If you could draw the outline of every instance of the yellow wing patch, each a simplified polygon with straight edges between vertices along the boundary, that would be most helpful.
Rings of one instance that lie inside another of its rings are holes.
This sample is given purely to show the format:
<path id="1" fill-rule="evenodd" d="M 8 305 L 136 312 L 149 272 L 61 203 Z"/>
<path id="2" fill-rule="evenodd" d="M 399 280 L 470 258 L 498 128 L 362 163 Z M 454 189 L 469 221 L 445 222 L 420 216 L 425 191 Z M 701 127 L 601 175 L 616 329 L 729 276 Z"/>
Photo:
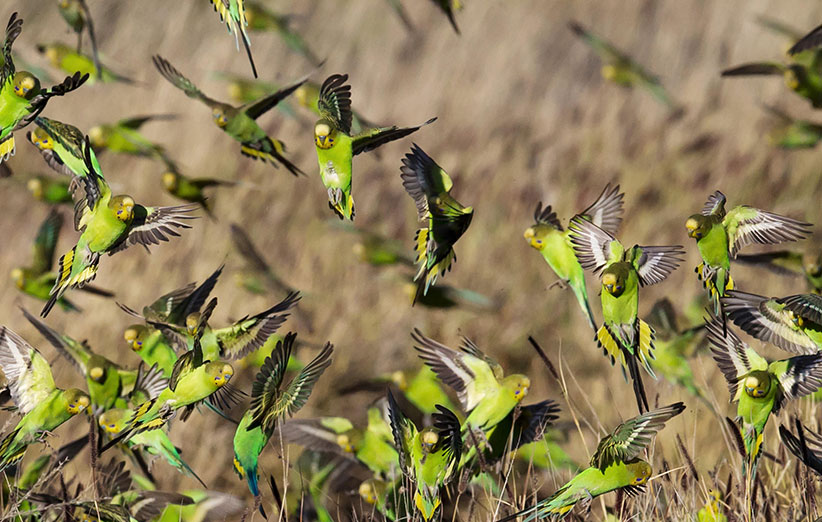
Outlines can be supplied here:
<path id="1" fill-rule="evenodd" d="M 655 338 L 655 333 L 652 327 L 647 323 L 641 319 L 638 321 L 639 325 L 639 343 L 636 356 L 637 355 L 648 373 L 653 377 L 656 378 L 650 364 L 650 359 L 654 359 L 653 351 L 654 347 L 653 342 Z"/>
<path id="2" fill-rule="evenodd" d="M 622 351 L 620 345 L 612 335 L 605 325 L 602 325 L 596 334 L 596 340 L 599 346 L 603 349 L 604 353 L 611 361 L 612 365 L 619 362 L 624 372 L 627 372 L 627 364 L 624 353 Z"/>

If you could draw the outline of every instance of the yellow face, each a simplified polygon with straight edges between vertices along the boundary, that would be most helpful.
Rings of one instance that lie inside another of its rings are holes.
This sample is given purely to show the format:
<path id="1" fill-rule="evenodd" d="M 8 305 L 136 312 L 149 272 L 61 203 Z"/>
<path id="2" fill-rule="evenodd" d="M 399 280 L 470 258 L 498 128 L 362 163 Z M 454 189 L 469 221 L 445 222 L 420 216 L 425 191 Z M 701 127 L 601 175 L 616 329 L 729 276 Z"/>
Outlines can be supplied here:
<path id="1" fill-rule="evenodd" d="M 178 174 L 171 172 L 167 172 L 163 174 L 162 179 L 164 185 L 167 190 L 172 191 L 176 190 L 178 183 Z"/>
<path id="2" fill-rule="evenodd" d="M 36 178 L 32 178 L 27 183 L 27 187 L 34 197 L 39 200 L 43 198 L 43 184 L 41 180 Z"/>
<path id="3" fill-rule="evenodd" d="M 687 232 L 688 236 L 697 240 L 703 238 L 703 233 L 700 221 L 701 221 L 700 216 L 695 215 L 690 217 L 686 221 L 685 225 Z"/>
<path id="4" fill-rule="evenodd" d="M 135 203 L 133 199 L 129 196 L 120 196 L 115 199 L 114 211 L 115 211 L 115 218 L 122 222 L 130 222 L 133 218 L 133 214 Z"/>
<path id="5" fill-rule="evenodd" d="M 371 505 L 375 505 L 377 501 L 377 494 L 376 489 L 370 481 L 366 481 L 360 484 L 358 491 L 362 499 L 367 503 Z"/>
<path id="6" fill-rule="evenodd" d="M 34 131 L 30 133 L 29 137 L 31 142 L 40 150 L 50 150 L 54 148 L 54 142 L 48 134 L 42 129 L 38 127 Z"/>
<path id="7" fill-rule="evenodd" d="M 11 277 L 18 289 L 22 289 L 24 286 L 24 274 L 23 270 L 19 268 L 16 268 L 11 271 Z"/>
<path id="8" fill-rule="evenodd" d="M 71 415 L 75 415 L 86 410 L 90 403 L 88 395 L 78 390 L 73 390 L 68 392 L 67 400 L 68 398 L 67 410 Z"/>
<path id="9" fill-rule="evenodd" d="M 354 448 L 348 436 L 344 434 L 337 435 L 336 441 L 338 445 L 344 452 L 349 453 L 354 453 Z"/>
<path id="10" fill-rule="evenodd" d="M 753 398 L 761 398 L 767 395 L 771 382 L 769 375 L 765 372 L 756 372 L 745 379 L 744 385 L 746 394 Z"/>
<path id="11" fill-rule="evenodd" d="M 89 372 L 89 377 L 96 382 L 100 382 L 104 379 L 105 372 L 103 368 L 98 366 L 90 369 Z"/>
<path id="12" fill-rule="evenodd" d="M 543 231 L 541 229 L 543 225 L 535 225 L 525 230 L 523 236 L 528 242 L 530 246 L 537 250 L 541 251 L 545 248 L 544 237 Z"/>
<path id="13" fill-rule="evenodd" d="M 438 434 L 433 431 L 428 430 L 421 434 L 421 443 L 425 452 L 430 452 L 437 443 L 439 439 Z"/>
<path id="14" fill-rule="evenodd" d="M 90 129 L 88 133 L 89 139 L 93 147 L 104 147 L 106 144 L 106 142 L 103 130 L 101 126 L 95 126 Z"/>
<path id="15" fill-rule="evenodd" d="M 218 127 L 223 128 L 228 124 L 228 118 L 222 108 L 217 107 L 212 110 L 212 118 L 214 122 Z"/>
<path id="16" fill-rule="evenodd" d="M 336 131 L 327 123 L 323 121 L 319 121 L 315 126 L 314 132 L 315 136 L 315 144 L 318 148 L 326 150 L 331 148 L 335 144 Z"/>
<path id="17" fill-rule="evenodd" d="M 391 380 L 400 390 L 405 391 L 408 387 L 407 379 L 404 372 L 400 371 L 396 371 L 391 374 Z"/>
<path id="18" fill-rule="evenodd" d="M 222 365 L 222 367 L 218 373 L 214 377 L 214 382 L 216 386 L 220 387 L 228 383 L 232 377 L 234 373 L 233 367 L 228 363 Z"/>
<path id="19" fill-rule="evenodd" d="M 109 410 L 100 416 L 98 420 L 100 427 L 104 429 L 107 433 L 118 434 L 120 431 L 117 420 L 117 414 L 120 413 L 116 410 Z"/>
<path id="20" fill-rule="evenodd" d="M 638 486 L 647 483 L 652 473 L 652 469 L 649 464 L 643 461 L 639 461 L 632 463 L 628 464 L 629 469 L 633 472 L 635 477 L 633 481 L 632 485 Z"/>
<path id="21" fill-rule="evenodd" d="M 200 313 L 195 312 L 188 315 L 185 320 L 186 329 L 188 334 L 192 335 L 192 336 L 196 334 L 200 318 Z"/>
<path id="22" fill-rule="evenodd" d="M 604 274 L 602 278 L 602 286 L 605 291 L 614 296 L 617 297 L 621 295 L 625 288 L 624 283 L 616 274 L 608 272 Z"/>
<path id="23" fill-rule="evenodd" d="M 39 92 L 39 81 L 30 73 L 23 71 L 15 74 L 13 78 L 13 92 L 19 97 L 27 99 L 30 99 Z"/>
<path id="24" fill-rule="evenodd" d="M 517 376 L 515 383 L 514 391 L 514 395 L 515 399 L 519 402 L 527 395 L 530 388 L 530 379 L 525 376 Z"/>

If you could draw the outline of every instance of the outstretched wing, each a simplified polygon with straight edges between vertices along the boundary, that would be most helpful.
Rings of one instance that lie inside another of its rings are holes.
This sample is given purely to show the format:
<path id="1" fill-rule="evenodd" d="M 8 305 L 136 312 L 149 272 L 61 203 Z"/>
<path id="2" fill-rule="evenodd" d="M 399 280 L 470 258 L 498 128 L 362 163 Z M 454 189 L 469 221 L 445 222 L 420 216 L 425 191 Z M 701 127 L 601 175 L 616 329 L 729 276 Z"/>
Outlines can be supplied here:
<path id="1" fill-rule="evenodd" d="M 351 133 L 352 115 L 351 108 L 351 86 L 347 85 L 348 75 L 333 74 L 326 79 L 321 86 L 318 101 L 318 107 L 321 117 L 329 120 L 342 132 L 348 135 Z"/>
<path id="2" fill-rule="evenodd" d="M 785 398 L 790 400 L 808 395 L 817 391 L 822 385 L 822 352 L 809 355 L 796 356 L 784 361 L 776 361 L 769 365 L 769 370 L 776 375 Z"/>
<path id="3" fill-rule="evenodd" d="M 774 62 L 755 62 L 745 64 L 728 69 L 722 71 L 721 75 L 724 77 L 757 75 L 782 75 L 785 70 L 785 66 L 782 64 Z"/>
<path id="4" fill-rule="evenodd" d="M 363 132 L 354 137 L 352 143 L 352 151 L 354 155 L 373 150 L 386 143 L 400 139 L 413 133 L 421 128 L 434 122 L 438 118 L 434 117 L 419 125 L 405 128 L 401 128 L 394 126 L 390 127 L 370 129 Z"/>
<path id="5" fill-rule="evenodd" d="M 15 403 L 21 413 L 26 414 L 43 401 L 56 389 L 49 364 L 36 350 L 15 333 L 6 327 L 0 327 L 0 368 L 5 376 L 8 388 Z"/>
<path id="6" fill-rule="evenodd" d="M 743 246 L 754 243 L 763 244 L 775 244 L 788 241 L 794 241 L 804 238 L 810 231 L 811 224 L 755 208 L 744 206 L 738 206 L 727 213 L 723 220 L 723 224 L 727 230 L 730 253 L 733 258 Z"/>
<path id="7" fill-rule="evenodd" d="M 612 187 L 609 182 L 605 187 L 597 199 L 588 207 L 577 215 L 589 221 L 612 236 L 616 234 L 622 221 L 624 193 L 620 193 L 620 187 L 618 184 Z"/>
<path id="8" fill-rule="evenodd" d="M 304 367 L 279 396 L 274 404 L 273 411 L 268 411 L 262 422 L 265 429 L 269 432 L 273 429 L 277 419 L 285 414 L 292 415 L 302 408 L 307 401 L 316 383 L 325 370 L 332 362 L 333 345 L 327 342 L 321 351 L 309 364 Z"/>
<path id="9" fill-rule="evenodd" d="M 230 360 L 239 359 L 263 346 L 270 336 L 275 333 L 286 320 L 289 315 L 288 311 L 295 306 L 301 297 L 299 292 L 293 292 L 288 294 L 284 300 L 265 311 L 252 317 L 241 319 L 229 327 L 220 329 L 214 331 L 221 349 L 221 357 Z"/>
<path id="10" fill-rule="evenodd" d="M 793 312 L 783 304 L 785 300 L 803 296 L 794 296 L 776 300 L 754 294 L 739 291 L 731 290 L 722 298 L 723 308 L 734 323 L 748 334 L 761 340 L 775 345 L 787 351 L 799 354 L 808 354 L 815 353 L 819 349 L 816 344 L 793 323 Z"/>
<path id="11" fill-rule="evenodd" d="M 183 325 L 186 317 L 192 313 L 199 312 L 216 284 L 225 265 L 222 265 L 197 287 L 193 283 L 164 296 L 155 301 L 149 308 L 160 320 L 175 325 Z M 147 318 L 151 315 L 144 309 Z"/>
<path id="12" fill-rule="evenodd" d="M 618 50 L 612 45 L 586 29 L 576 21 L 569 21 L 569 29 L 577 36 L 587 43 L 597 54 L 601 59 L 607 62 L 613 62 L 618 61 L 627 63 L 631 61 L 627 56 Z"/>
<path id="13" fill-rule="evenodd" d="M 413 423 L 404 415 L 389 389 L 388 394 L 389 419 L 395 447 L 399 456 L 401 468 L 406 475 L 413 478 L 414 472 L 414 464 L 411 459 L 410 452 L 417 430 Z"/>
<path id="14" fill-rule="evenodd" d="M 184 76 L 165 59 L 158 55 L 151 57 L 154 64 L 162 76 L 176 87 L 184 92 L 187 96 L 201 101 L 211 107 L 219 103 L 203 94 L 193 83 Z"/>
<path id="15" fill-rule="evenodd" d="M 53 208 L 48 215 L 39 228 L 34 242 L 32 263 L 30 268 L 34 274 L 39 275 L 43 274 L 51 270 L 54 264 L 54 254 L 63 220 L 63 216 Z"/>
<path id="16" fill-rule="evenodd" d="M 712 315 L 706 321 L 707 337 L 711 345 L 712 356 L 726 379 L 732 400 L 736 398 L 739 380 L 752 371 L 757 370 L 763 371 L 768 369 L 768 362 L 749 347 L 730 329 L 723 325 L 722 320 Z"/>
<path id="17" fill-rule="evenodd" d="M 683 260 L 680 256 L 686 254 L 680 245 L 674 246 L 636 246 L 632 248 L 630 256 L 634 267 L 637 271 L 639 278 L 640 285 L 644 287 L 658 283 L 662 281 L 676 269 Z"/>
<path id="18" fill-rule="evenodd" d="M 794 55 L 807 50 L 813 50 L 819 48 L 822 43 L 822 25 L 815 28 L 810 32 L 794 43 L 794 45 L 787 51 L 789 55 Z"/>
<path id="19" fill-rule="evenodd" d="M 721 217 L 725 215 L 725 210 L 724 206 L 726 201 L 726 197 L 722 192 L 717 190 L 711 195 L 708 198 L 702 209 L 701 214 L 707 216 L 715 215 Z"/>
<path id="20" fill-rule="evenodd" d="M 628 420 L 621 424 L 610 434 L 601 439 L 591 461 L 591 465 L 603 471 L 613 464 L 627 461 L 634 458 L 649 445 L 653 436 L 661 429 L 668 420 L 684 411 L 685 406 L 681 401 L 665 407 L 654 410 Z"/>
<path id="21" fill-rule="evenodd" d="M 41 321 L 33 316 L 24 309 L 20 308 L 26 318 L 56 350 L 62 356 L 78 369 L 81 375 L 85 377 L 87 372 L 89 359 L 94 355 L 88 346 L 82 343 L 77 341 L 66 335 L 62 335 L 46 325 Z"/>
<path id="22" fill-rule="evenodd" d="M 192 228 L 184 220 L 196 219 L 196 216 L 191 216 L 187 214 L 199 208 L 198 204 L 167 207 L 145 207 L 141 205 L 134 205 L 134 217 L 126 235 L 115 245 L 109 251 L 109 256 L 136 244 L 141 244 L 148 250 L 149 246 L 158 244 L 162 241 L 168 241 L 170 236 L 177 237 L 181 235 L 174 228 Z"/>
<path id="23" fill-rule="evenodd" d="M 615 237 L 586 219 L 576 215 L 569 224 L 571 242 L 578 259 L 583 268 L 597 273 L 611 263 L 621 260 L 623 252 L 623 247 Z"/>
<path id="24" fill-rule="evenodd" d="M 819 446 L 820 436 L 806 429 L 800 422 L 798 418 L 795 418 L 795 426 L 798 434 L 795 437 L 784 425 L 779 428 L 780 437 L 783 443 L 795 457 L 818 474 L 822 475 L 822 451 Z M 815 447 L 811 448 L 809 444 L 808 437 Z"/>
<path id="25" fill-rule="evenodd" d="M 5 87 L 7 83 L 11 81 L 15 73 L 15 68 L 12 55 L 12 47 L 15 40 L 20 34 L 22 30 L 23 20 L 17 17 L 17 13 L 15 11 L 10 18 L 6 28 L 2 49 L 2 55 L 3 61 L 0 65 L 0 88 Z"/>
<path id="26" fill-rule="evenodd" d="M 290 95 L 307 81 L 308 75 L 292 84 L 262 98 L 251 103 L 241 106 L 240 110 L 244 111 L 248 116 L 255 120 L 261 115 L 277 105 Z"/>
<path id="27" fill-rule="evenodd" d="M 455 475 L 461 456 L 463 443 L 461 435 L 461 428 L 460 421 L 454 413 L 442 405 L 438 404 L 434 407 L 438 410 L 432 414 L 432 423 L 434 428 L 438 433 L 438 440 L 432 451 L 441 453 L 446 463 L 442 481 L 447 482 Z"/>
<path id="28" fill-rule="evenodd" d="M 47 90 L 42 91 L 31 99 L 27 108 L 29 114 L 19 121 L 15 128 L 17 131 L 31 123 L 45 108 L 50 97 L 62 96 L 77 89 L 88 80 L 90 75 L 77 72 L 72 76 L 66 77 L 63 82 Z"/>
<path id="29" fill-rule="evenodd" d="M 429 211 L 429 198 L 435 198 L 440 194 L 449 192 L 453 185 L 452 180 L 442 168 L 416 144 L 412 144 L 411 152 L 402 159 L 401 178 L 406 192 L 414 199 L 418 212 L 418 217 L 421 221 L 426 217 Z"/>
<path id="30" fill-rule="evenodd" d="M 785 305 L 785 307 L 796 315 L 806 320 L 822 326 L 822 296 L 815 294 L 800 294 L 779 299 L 779 302 Z"/>

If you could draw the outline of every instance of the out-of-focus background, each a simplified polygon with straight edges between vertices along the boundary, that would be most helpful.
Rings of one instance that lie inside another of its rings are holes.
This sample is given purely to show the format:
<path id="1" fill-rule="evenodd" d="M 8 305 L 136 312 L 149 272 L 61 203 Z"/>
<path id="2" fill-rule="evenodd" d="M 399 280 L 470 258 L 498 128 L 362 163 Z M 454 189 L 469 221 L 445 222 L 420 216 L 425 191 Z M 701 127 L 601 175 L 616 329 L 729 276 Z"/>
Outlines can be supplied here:
<path id="1" fill-rule="evenodd" d="M 626 194 L 624 222 L 618 236 L 627 244 L 683 244 L 689 253 L 683 265 L 662 284 L 643 289 L 639 310 L 645 315 L 655 300 L 666 296 L 698 321 L 702 289 L 693 272 L 699 256 L 683 225 L 715 189 L 724 191 L 730 205 L 744 203 L 815 223 L 821 222 L 819 151 L 779 151 L 769 144 L 766 133 L 773 121 L 762 105 L 777 105 L 797 117 L 813 119 L 811 105 L 788 91 L 780 78 L 721 79 L 720 70 L 745 61 L 782 60 L 788 42 L 757 24 L 757 16 L 770 15 L 807 32 L 822 20 L 822 6 L 813 1 L 685 0 L 676 2 L 512 1 L 469 0 L 456 18 L 462 34 L 458 37 L 433 2 L 404 1 L 416 31 L 408 32 L 386 2 L 375 0 L 267 2 L 273 10 L 293 14 L 293 24 L 325 64 L 318 70 L 271 33 L 252 33 L 252 48 L 261 80 L 284 84 L 313 71 L 316 83 L 333 73 L 349 73 L 354 109 L 382 125 L 413 125 L 437 115 L 438 120 L 411 137 L 354 158 L 355 225 L 404 242 L 410 255 L 417 223 L 414 203 L 403 190 L 399 175 L 400 160 L 415 141 L 454 178 L 453 196 L 476 211 L 471 227 L 456 246 L 458 262 L 441 282 L 484 294 L 496 304 L 492 309 L 412 307 L 405 285 L 412 270 L 399 267 L 378 268 L 359 261 L 353 247 L 358 238 L 335 225 L 318 172 L 311 131 L 316 117 L 291 100 L 295 118 L 274 110 L 259 119 L 264 129 L 287 145 L 289 158 L 309 174 L 305 179 L 241 156 L 238 145 L 211 123 L 209 110 L 165 81 L 151 64 L 151 55 L 162 54 L 211 98 L 230 100 L 219 72 L 250 76 L 248 62 L 207 2 L 150 0 L 138 2 L 89 0 L 103 62 L 136 84 L 97 84 L 51 101 L 43 115 L 88 129 L 93 125 L 139 115 L 176 113 L 178 119 L 147 124 L 143 133 L 165 147 L 187 175 L 238 181 L 238 185 L 211 193 L 215 219 L 201 218 L 183 236 L 144 253 L 139 247 L 103 260 L 95 284 L 116 293 L 116 301 L 138 308 L 172 289 L 206 278 L 222 262 L 227 267 L 215 291 L 220 303 L 211 324 L 219 325 L 272 306 L 282 295 L 253 295 L 235 285 L 234 275 L 244 264 L 230 243 L 229 223 L 243 225 L 279 276 L 305 294 L 299 305 L 313 320 L 311 332 L 303 319 L 293 316 L 280 332 L 296 329 L 302 339 L 335 343 L 334 361 L 299 416 L 344 415 L 362 423 L 372 395 L 339 396 L 336 390 L 354 380 L 419 365 L 409 335 L 413 327 L 453 347 L 466 334 L 510 371 L 528 373 L 533 383 L 527 403 L 553 397 L 563 405 L 562 421 L 581 418 L 581 432 L 572 429 L 563 447 L 580 462 L 588 458 L 602 432 L 636 413 L 631 387 L 599 351 L 570 291 L 549 287 L 556 276 L 522 237 L 538 201 L 553 205 L 563 222 L 594 200 L 607 182 L 619 183 Z M 707 352 L 693 360 L 694 375 L 719 409 L 719 417 L 667 381 L 645 379 L 651 401 L 665 404 L 684 399 L 690 408 L 664 431 L 656 448 L 673 466 L 681 462 L 674 435 L 680 434 L 700 473 L 738 468 L 720 416 L 735 415 L 722 377 Z M 8 163 L 15 175 L 0 182 L 2 197 L 0 274 L 28 262 L 35 231 L 50 209 L 28 196 L 24 177 L 49 169 L 19 131 L 17 153 Z M 183 457 L 211 487 L 250 500 L 246 486 L 231 472 L 233 426 L 207 412 L 174 426 L 171 437 L 183 450 Z M 84 310 L 80 315 L 55 309 L 46 322 L 125 366 L 139 362 L 123 341 L 123 329 L 133 321 L 111 301 L 74 291 L 67 295 Z M 644 91 L 624 89 L 602 80 L 598 57 L 566 27 L 573 19 L 613 42 L 658 76 L 684 112 L 676 115 Z M 23 59 L 63 78 L 35 49 L 38 43 L 75 41 L 51 0 L 4 1 L 4 18 L 16 10 L 26 22 L 14 50 Z M 145 204 L 176 204 L 161 186 L 161 162 L 101 153 L 102 170 L 116 193 L 129 193 Z M 0 294 L 0 322 L 21 334 L 52 360 L 58 386 L 82 385 L 81 379 L 24 319 L 17 306 L 36 312 L 43 304 L 20 294 L 7 279 Z M 804 292 L 803 282 L 740 266 L 733 271 L 738 287 L 768 296 Z M 567 398 L 525 340 L 533 334 L 567 381 Z M 197 485 L 159 462 L 154 468 L 162 486 Z M 567 472 L 538 475 L 535 484 L 548 494 L 568 478 Z M 57 254 L 69 249 L 78 236 L 69 226 L 70 206 L 59 209 L 67 217 Z M 75 419 L 49 442 L 54 447 L 86 428 Z M 247 368 L 232 381 L 249 392 L 254 372 Z M 778 438 L 772 425 L 766 433 L 765 451 L 778 453 Z M 273 473 L 282 463 L 270 447 L 262 465 Z M 596 317 L 600 317 L 597 284 L 589 277 L 589 291 Z M 683 501 L 682 516 L 705 500 L 698 493 Z"/>

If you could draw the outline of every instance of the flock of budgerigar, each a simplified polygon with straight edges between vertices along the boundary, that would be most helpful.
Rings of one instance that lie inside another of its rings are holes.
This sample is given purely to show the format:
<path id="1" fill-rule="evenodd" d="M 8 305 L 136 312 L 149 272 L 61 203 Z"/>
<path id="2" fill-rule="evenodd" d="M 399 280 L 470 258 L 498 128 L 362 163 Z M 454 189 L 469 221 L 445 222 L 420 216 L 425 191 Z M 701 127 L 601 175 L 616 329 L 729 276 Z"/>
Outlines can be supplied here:
<path id="1" fill-rule="evenodd" d="M 597 195 L 574 215 L 566 202 L 527 199 L 534 215 L 495 223 L 522 248 L 507 258 L 541 254 L 552 290 L 532 292 L 553 319 L 565 313 L 583 350 L 602 353 L 623 379 L 608 392 L 622 422 L 604 425 L 577 406 L 588 398 L 564 362 L 563 344 L 518 331 L 536 366 L 500 364 L 468 328 L 435 336 L 422 322 L 410 328 L 407 344 L 419 364 L 374 375 L 334 368 L 347 350 L 379 350 L 333 336 L 333 326 L 314 320 L 339 289 L 332 286 L 305 293 L 289 284 L 289 270 L 274 269 L 262 239 L 290 232 L 249 219 L 226 224 L 214 203 L 243 188 L 257 202 L 234 200 L 237 213 L 266 202 L 265 187 L 236 178 L 185 175 L 177 151 L 147 137 L 142 127 L 151 121 L 176 126 L 176 114 L 150 114 L 84 128 L 53 114 L 61 104 L 91 104 L 89 84 L 111 84 L 108 89 L 140 88 L 142 83 L 115 72 L 95 36 L 94 0 L 60 0 L 52 3 L 78 41 L 73 44 L 28 42 L 24 21 L 9 1 L 0 72 L 0 165 L 4 195 L 28 193 L 49 211 L 36 230 L 31 255 L 15 251 L 6 297 L 20 306 L 0 324 L 1 398 L 8 413 L 0 441 L 0 520 L 200 521 L 205 520 L 535 520 L 564 518 L 622 520 L 812 520 L 817 516 L 816 481 L 822 474 L 822 440 L 813 406 L 822 394 L 822 257 L 770 245 L 810 243 L 814 227 L 800 211 L 756 207 L 712 187 L 703 206 L 678 217 L 683 245 L 621 242 L 625 201 L 653 199 L 616 179 L 585 191 Z M 208 112 L 239 165 L 259 162 L 271 167 L 273 184 L 290 175 L 328 200 L 322 210 L 336 235 L 351 237 L 350 249 L 330 249 L 304 232 L 302 262 L 331 255 L 340 266 L 358 258 L 376 270 L 405 269 L 403 310 L 388 310 L 356 300 L 346 303 L 379 331 L 381 315 L 425 309 L 436 315 L 470 312 L 504 326 L 499 299 L 467 284 L 453 287 L 445 281 L 463 269 L 463 237 L 492 235 L 467 180 L 428 146 L 444 138 L 437 114 L 423 114 L 409 126 L 372 124 L 346 71 L 332 71 L 291 19 L 263 1 L 213 0 L 202 7 L 250 75 L 227 76 L 231 104 L 196 85 L 201 79 L 186 61 L 151 53 L 152 83 L 175 86 L 179 112 Z M 812 108 L 822 107 L 822 26 L 803 35 L 772 18 L 759 21 L 792 41 L 784 61 L 748 63 L 717 71 L 717 78 L 775 74 Z M 672 127 L 687 111 L 656 75 L 578 20 L 567 19 L 568 34 L 597 55 L 603 79 L 638 93 L 644 103 L 660 102 Z M 381 180 L 413 201 L 416 232 L 401 242 L 355 223 L 370 209 L 354 196 L 362 152 L 391 167 L 391 180 Z M 197 281 L 180 286 L 168 282 L 163 267 L 140 251 L 172 251 L 204 222 L 219 223 L 245 266 L 236 271 L 219 258 L 197 263 Z M 107 162 L 115 156 L 162 164 L 161 187 L 179 203 L 164 206 L 131 194 L 128 176 L 109 176 Z M 274 32 L 307 66 L 305 76 L 275 85 L 262 80 L 272 65 L 255 50 L 253 33 Z M 701 458 L 682 430 L 664 427 L 689 409 L 710 416 L 711 433 L 700 436 L 728 451 L 703 478 L 693 460 Z M 822 138 L 822 125 L 767 107 L 780 124 L 771 130 L 771 144 L 782 149 L 812 149 Z M 118 349 L 98 345 L 83 321 L 101 309 L 115 309 L 124 323 Z M 238 318 L 223 319 L 217 286 L 230 272 L 244 292 L 266 301 L 260 309 L 244 302 Z M 784 297 L 759 295 L 757 286 L 737 283 L 740 271 L 760 278 L 770 272 L 805 280 Z M 460 14 L 482 0 L 423 2 L 462 46 Z M 307 136 L 273 136 L 260 118 L 293 118 L 298 106 L 314 119 Z M 330 376 L 335 374 L 338 410 L 313 418 L 300 412 Z M 690 364 L 698 351 L 726 380 L 728 396 L 717 402 Z M 232 470 L 248 489 L 241 497 L 202 479 L 202 468 Z M 695 306 L 683 301 L 683 290 L 666 280 L 677 270 L 693 270 L 689 284 L 702 287 Z M 146 270 L 138 279 L 109 269 L 110 257 L 139 256 Z M 389 0 L 388 6 L 408 33 L 423 37 L 403 0 Z M 302 163 L 286 143 L 306 142 L 311 127 L 317 166 Z M 35 49 L 63 77 L 49 82 L 50 73 L 18 55 L 18 47 Z M 645 314 L 638 298 L 656 286 L 670 288 Z M 580 460 L 567 451 L 569 437 L 578 435 L 587 443 L 588 458 Z M 658 436 L 677 441 L 677 465 L 655 447 Z M 148 302 L 131 302 L 120 293 L 131 284 L 151 291 Z M 539 400 L 531 390 L 549 381 L 556 396 Z M 210 430 L 175 435 L 199 417 Z M 76 387 L 64 386 L 59 367 L 73 370 Z M 54 326 L 58 315 L 69 317 L 72 336 Z M 711 147 L 710 135 L 691 144 L 696 154 Z M 37 154 L 35 166 L 23 162 L 23 147 Z M 665 379 L 669 385 L 648 394 L 647 384 Z M 73 424 L 76 437 L 53 442 Z M 230 442 L 215 435 L 228 426 L 234 434 Z M 808 405 L 778 417 L 791 403 Z M 693 319 L 686 329 L 677 324 L 685 314 Z M 194 447 L 209 455 L 192 462 Z M 396 158 L 389 143 L 406 148 Z M 475 258 L 495 247 L 470 250 Z M 60 237 L 73 245 L 59 251 Z M 590 429 L 600 441 L 584 439 Z"/>

